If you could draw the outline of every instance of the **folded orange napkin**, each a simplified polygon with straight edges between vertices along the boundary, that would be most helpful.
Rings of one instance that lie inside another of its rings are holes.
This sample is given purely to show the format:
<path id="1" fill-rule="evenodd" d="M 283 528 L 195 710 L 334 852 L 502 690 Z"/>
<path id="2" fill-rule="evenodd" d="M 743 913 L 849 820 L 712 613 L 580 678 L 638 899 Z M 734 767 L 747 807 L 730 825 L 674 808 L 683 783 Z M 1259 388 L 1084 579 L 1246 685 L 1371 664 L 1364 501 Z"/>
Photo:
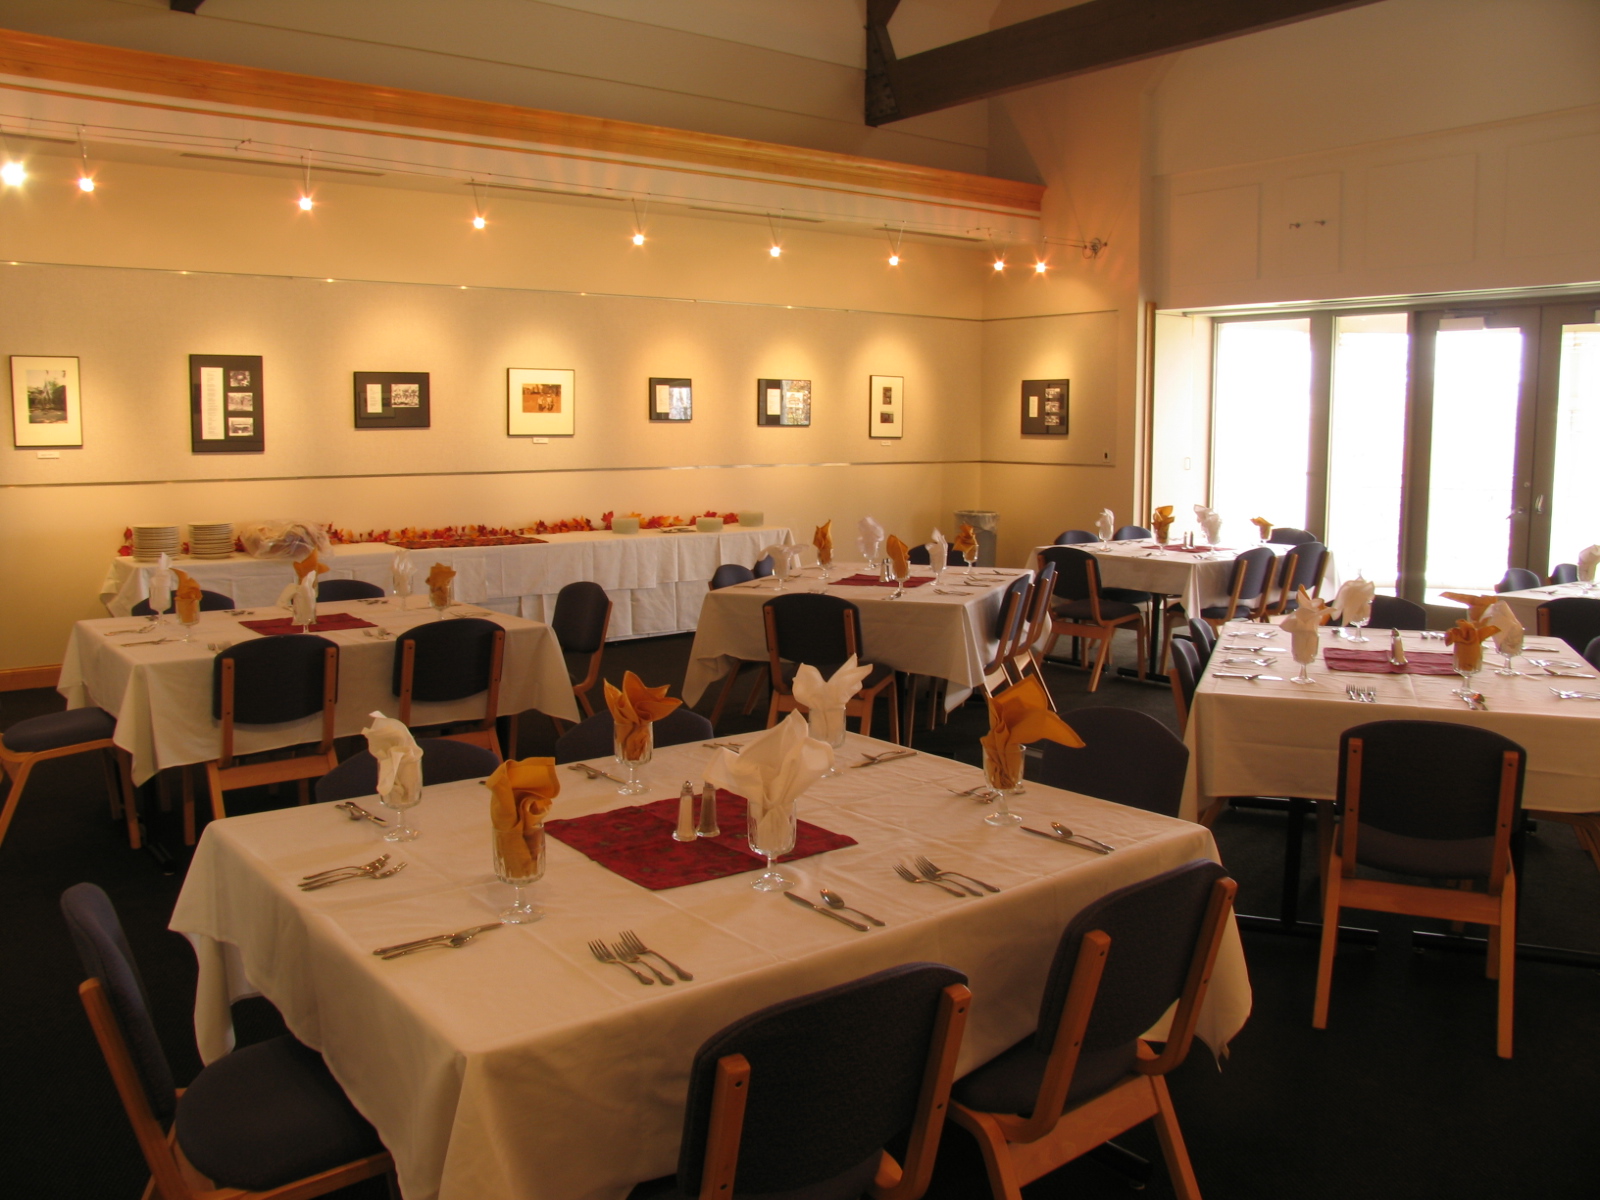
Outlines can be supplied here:
<path id="1" fill-rule="evenodd" d="M 1260 532 L 1261 540 L 1267 540 L 1270 536 L 1274 527 L 1273 522 L 1261 517 L 1251 518 L 1251 523 L 1257 526 Z"/>
<path id="2" fill-rule="evenodd" d="M 977 548 L 977 542 L 973 526 L 967 523 L 962 523 L 958 533 L 951 544 L 958 553 L 964 554 Z"/>
<path id="3" fill-rule="evenodd" d="M 442 563 L 434 563 L 425 579 L 430 593 L 430 602 L 441 609 L 450 603 L 450 586 L 456 574 L 453 569 Z"/>
<path id="4" fill-rule="evenodd" d="M 1482 666 L 1483 642 L 1498 631 L 1498 627 L 1463 619 L 1456 622 L 1455 626 L 1446 632 L 1445 640 L 1447 645 L 1454 647 L 1455 659 L 1458 669 L 1475 670 Z"/>
<path id="5" fill-rule="evenodd" d="M 1002 789 L 1015 786 L 1020 767 L 1013 765 L 1015 747 L 1041 740 L 1051 740 L 1070 747 L 1082 747 L 1085 743 L 1050 707 L 1044 688 L 1036 676 L 1029 675 L 1020 683 L 988 699 L 990 732 L 980 739 L 988 758 L 997 768 L 991 784 Z"/>
<path id="6" fill-rule="evenodd" d="M 1152 514 L 1151 519 L 1152 530 L 1160 540 L 1165 540 L 1174 518 L 1172 505 L 1157 507 Z"/>
<path id="7" fill-rule="evenodd" d="M 667 697 L 668 685 L 648 687 L 631 671 L 625 671 L 621 690 L 605 680 L 604 689 L 606 701 L 613 718 L 617 740 L 626 759 L 637 762 L 643 756 L 647 745 L 650 723 L 665 716 L 681 705 L 681 700 Z"/>
<path id="8" fill-rule="evenodd" d="M 543 819 L 560 790 L 554 759 L 546 757 L 503 761 L 486 781 L 490 792 L 491 818 L 496 844 L 508 878 L 526 878 L 536 871 L 543 835 Z"/>
<path id="9" fill-rule="evenodd" d="M 885 549 L 890 560 L 894 575 L 898 579 L 909 577 L 910 569 L 908 554 L 909 546 L 896 536 L 891 534 L 887 539 Z"/>
<path id="10" fill-rule="evenodd" d="M 1498 596 L 1462 593 L 1446 592 L 1441 594 L 1443 598 L 1453 600 L 1468 607 L 1469 611 L 1469 617 L 1472 622 L 1478 622 L 1482 620 L 1485 614 L 1498 600 Z"/>
<path id="11" fill-rule="evenodd" d="M 318 551 L 313 549 L 305 559 L 297 561 L 292 564 L 297 576 L 297 580 L 303 581 L 307 575 L 313 572 L 319 575 L 328 571 L 329 567 L 320 561 Z"/>
<path id="12" fill-rule="evenodd" d="M 173 569 L 179 583 L 174 596 L 177 619 L 183 624 L 192 624 L 198 622 L 203 589 L 190 575 L 180 569 Z"/>
<path id="13" fill-rule="evenodd" d="M 813 540 L 814 545 L 818 553 L 818 559 L 820 563 L 826 565 L 831 563 L 833 554 L 833 545 L 831 533 L 831 519 L 820 526 L 816 527 Z"/>

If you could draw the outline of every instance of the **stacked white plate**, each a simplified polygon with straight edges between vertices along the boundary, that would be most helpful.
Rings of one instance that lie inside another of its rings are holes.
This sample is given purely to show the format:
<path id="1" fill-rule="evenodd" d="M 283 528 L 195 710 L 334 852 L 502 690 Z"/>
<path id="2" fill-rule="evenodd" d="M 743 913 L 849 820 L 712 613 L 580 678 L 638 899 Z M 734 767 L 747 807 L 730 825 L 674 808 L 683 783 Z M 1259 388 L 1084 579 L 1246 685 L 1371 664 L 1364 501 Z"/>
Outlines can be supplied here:
<path id="1" fill-rule="evenodd" d="M 146 561 L 155 560 L 163 553 L 176 557 L 181 549 L 180 527 L 175 525 L 133 525 L 133 558 Z"/>
<path id="2" fill-rule="evenodd" d="M 202 558 L 217 558 L 229 556 L 234 550 L 234 535 L 231 521 L 218 523 L 191 523 L 190 528 L 190 552 L 193 557 Z"/>

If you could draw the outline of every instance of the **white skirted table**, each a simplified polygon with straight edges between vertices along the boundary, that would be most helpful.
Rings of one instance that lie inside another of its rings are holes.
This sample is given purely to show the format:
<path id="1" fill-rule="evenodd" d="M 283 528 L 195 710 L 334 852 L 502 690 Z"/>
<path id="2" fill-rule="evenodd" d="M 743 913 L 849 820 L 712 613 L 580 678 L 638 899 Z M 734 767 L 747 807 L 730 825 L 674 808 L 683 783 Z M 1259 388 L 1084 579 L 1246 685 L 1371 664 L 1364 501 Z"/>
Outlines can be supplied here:
<path id="1" fill-rule="evenodd" d="M 273 1001 L 296 1036 L 323 1053 L 333 1074 L 393 1151 L 406 1200 L 620 1200 L 637 1181 L 670 1173 L 676 1163 L 691 1056 L 707 1035 L 756 1009 L 900 963 L 937 959 L 967 973 L 976 998 L 957 1070 L 968 1071 L 1031 1032 L 1056 942 L 1075 912 L 1114 889 L 1218 852 L 1205 828 L 1030 783 L 1014 807 L 1035 826 L 1059 819 L 1119 847 L 1107 857 L 984 824 L 985 809 L 949 792 L 982 782 L 977 768 L 925 755 L 852 771 L 814 785 L 800 800 L 800 817 L 859 843 L 785 865 L 806 897 L 827 886 L 888 924 L 863 934 L 750 887 L 750 872 L 655 892 L 643 889 L 551 837 L 546 875 L 527 894 L 547 915 L 537 924 L 497 928 L 458 950 L 437 949 L 385 962 L 370 953 L 377 947 L 493 921 L 511 893 L 492 878 L 487 791 L 475 780 L 429 788 L 414 816 L 423 836 L 400 846 L 383 846 L 380 830 L 318 805 L 240 816 L 206 826 L 170 924 L 194 942 L 200 962 L 195 1028 L 205 1060 L 229 1049 L 229 1000 L 258 992 Z M 1223 1047 L 1246 1021 L 1252 1001 L 1241 944 L 1229 927 L 1198 1030 L 1213 1048 Z M 590 956 L 590 939 L 614 940 L 628 929 L 695 975 L 692 982 L 647 986 Z M 958 898 L 897 880 L 891 866 L 916 852 L 995 884 L 1000 894 Z M 645 774 L 655 786 L 641 801 L 671 797 L 685 777 L 698 783 L 713 752 L 693 743 L 659 750 Z M 382 846 L 411 865 L 404 873 L 303 894 L 295 882 L 313 871 L 372 858 Z M 586 815 L 629 803 L 607 782 L 566 771 L 551 819 Z M 841 753 L 846 762 L 890 745 L 850 734 Z"/>

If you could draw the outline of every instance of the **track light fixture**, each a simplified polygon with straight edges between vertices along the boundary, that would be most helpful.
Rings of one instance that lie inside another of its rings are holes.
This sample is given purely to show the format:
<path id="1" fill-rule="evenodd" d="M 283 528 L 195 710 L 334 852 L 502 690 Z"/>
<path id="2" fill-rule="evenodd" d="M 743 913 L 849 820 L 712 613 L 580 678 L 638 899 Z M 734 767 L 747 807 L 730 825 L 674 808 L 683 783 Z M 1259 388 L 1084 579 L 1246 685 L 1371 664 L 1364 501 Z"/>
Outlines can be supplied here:
<path id="1" fill-rule="evenodd" d="M 649 196 L 645 197 L 645 206 L 642 214 L 637 198 L 630 198 L 632 205 L 635 219 L 631 239 L 632 246 L 642 247 L 647 240 L 645 231 L 648 212 Z"/>
<path id="2" fill-rule="evenodd" d="M 900 228 L 890 243 L 890 254 L 888 258 L 888 264 L 892 267 L 898 267 L 901 263 L 901 257 L 900 250 L 906 223 L 902 221 Z M 888 231 L 886 226 L 885 231 L 887 237 Z"/>
<path id="3" fill-rule="evenodd" d="M 477 183 L 473 180 L 470 185 L 472 190 L 474 201 L 474 214 L 471 221 L 473 228 L 477 230 L 485 230 L 487 222 Z"/>
<path id="4" fill-rule="evenodd" d="M 79 176 L 77 183 L 79 190 L 84 193 L 93 193 L 96 188 L 96 182 L 90 171 L 87 159 L 87 150 L 81 127 L 79 133 L 80 159 L 81 163 Z"/>
<path id="5" fill-rule="evenodd" d="M 303 212 L 311 212 L 315 203 L 312 194 L 309 162 L 307 158 L 304 163 L 303 188 L 297 202 L 299 209 Z"/>
<path id="6" fill-rule="evenodd" d="M 769 256 L 775 259 L 780 258 L 783 252 L 781 241 L 778 230 L 778 222 L 781 222 L 781 213 L 775 221 L 774 214 L 768 213 L 767 217 L 771 234 L 771 244 L 769 248 Z"/>

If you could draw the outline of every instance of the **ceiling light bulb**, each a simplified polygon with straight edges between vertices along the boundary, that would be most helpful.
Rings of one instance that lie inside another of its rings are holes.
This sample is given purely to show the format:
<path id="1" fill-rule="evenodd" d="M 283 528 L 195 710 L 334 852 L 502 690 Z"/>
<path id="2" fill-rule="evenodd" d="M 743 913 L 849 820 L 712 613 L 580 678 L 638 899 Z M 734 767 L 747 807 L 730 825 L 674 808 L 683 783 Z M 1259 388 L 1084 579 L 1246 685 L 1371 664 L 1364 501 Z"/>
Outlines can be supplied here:
<path id="1" fill-rule="evenodd" d="M 1042 274 L 1046 272 L 1047 268 L 1047 264 L 1043 261 L 1036 261 L 1035 268 L 1036 273 Z"/>
<path id="2" fill-rule="evenodd" d="M 9 186 L 21 186 L 27 176 L 25 168 L 21 162 L 15 161 L 7 161 L 0 169 L 0 181 Z"/>
<path id="3" fill-rule="evenodd" d="M 770 247 L 769 252 L 770 256 L 774 258 L 780 257 L 782 252 L 781 247 L 775 244 Z"/>
<path id="4" fill-rule="evenodd" d="M 1004 271 L 1005 263 L 1003 259 L 995 259 L 992 265 L 994 270 L 997 272 Z"/>
<path id="5" fill-rule="evenodd" d="M 90 177 L 85 175 L 78 179 L 78 186 L 83 193 L 90 193 L 94 191 L 96 186 L 95 181 Z"/>
<path id="6" fill-rule="evenodd" d="M 632 244 L 636 246 L 642 246 L 646 240 L 645 235 L 641 232 L 637 232 L 632 235 Z"/>
<path id="7" fill-rule="evenodd" d="M 888 260 L 890 266 L 898 266 L 900 263 L 900 257 L 896 254 L 891 254 Z"/>
<path id="8" fill-rule="evenodd" d="M 298 206 L 302 212 L 310 212 L 315 204 L 310 195 L 301 195 L 298 201 Z"/>
<path id="9" fill-rule="evenodd" d="M 481 230 L 486 227 L 486 219 L 481 215 L 477 215 L 472 219 L 472 224 L 475 229 Z"/>

